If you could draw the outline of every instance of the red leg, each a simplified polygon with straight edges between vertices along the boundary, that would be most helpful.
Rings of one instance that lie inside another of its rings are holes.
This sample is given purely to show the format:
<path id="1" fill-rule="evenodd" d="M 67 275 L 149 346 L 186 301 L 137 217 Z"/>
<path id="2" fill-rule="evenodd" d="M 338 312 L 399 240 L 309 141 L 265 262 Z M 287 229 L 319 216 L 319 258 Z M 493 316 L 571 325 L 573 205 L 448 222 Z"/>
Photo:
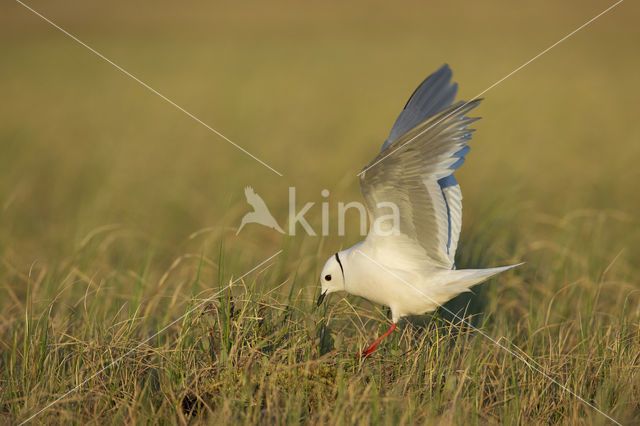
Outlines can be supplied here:
<path id="1" fill-rule="evenodd" d="M 361 354 L 357 354 L 356 359 L 365 358 L 369 356 L 370 354 L 374 352 L 377 346 L 381 341 L 395 330 L 397 324 L 394 322 L 391 326 L 384 334 L 379 337 L 364 351 Z"/>

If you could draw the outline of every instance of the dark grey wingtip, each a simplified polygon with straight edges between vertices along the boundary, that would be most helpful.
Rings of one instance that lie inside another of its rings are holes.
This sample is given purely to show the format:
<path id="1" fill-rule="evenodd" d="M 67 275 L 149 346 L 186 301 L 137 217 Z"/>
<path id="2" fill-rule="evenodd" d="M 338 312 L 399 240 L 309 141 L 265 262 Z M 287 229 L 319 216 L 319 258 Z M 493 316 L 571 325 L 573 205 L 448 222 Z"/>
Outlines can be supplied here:
<path id="1" fill-rule="evenodd" d="M 457 83 L 451 83 L 451 79 L 453 75 L 452 71 L 446 62 L 437 70 L 425 78 L 415 89 L 407 101 L 403 109 L 407 109 L 414 100 L 417 103 L 424 103 L 430 99 L 424 97 L 424 92 L 429 92 L 435 89 L 452 91 L 452 101 L 457 91 Z M 421 109 L 427 105 L 420 105 Z M 430 95 L 434 95 L 431 92 Z"/>
<path id="2" fill-rule="evenodd" d="M 408 131 L 431 117 L 436 115 L 451 106 L 457 93 L 458 87 L 456 83 L 451 81 L 453 74 L 448 64 L 444 63 L 440 68 L 430 75 L 417 87 L 409 98 L 402 111 L 396 120 L 390 132 L 388 139 L 383 145 L 382 150 L 384 149 Z"/>

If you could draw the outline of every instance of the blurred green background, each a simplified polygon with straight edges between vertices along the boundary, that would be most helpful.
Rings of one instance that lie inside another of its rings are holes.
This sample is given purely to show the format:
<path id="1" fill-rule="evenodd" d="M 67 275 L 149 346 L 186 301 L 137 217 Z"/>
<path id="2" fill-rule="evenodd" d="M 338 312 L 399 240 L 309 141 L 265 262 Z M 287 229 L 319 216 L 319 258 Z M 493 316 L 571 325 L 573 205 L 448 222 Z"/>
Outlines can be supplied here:
<path id="1" fill-rule="evenodd" d="M 3 3 L 0 24 L 2 51 L 1 67 L 0 146 L 1 245 L 22 262 L 64 255 L 92 230 L 106 224 L 120 223 L 171 244 L 200 229 L 213 226 L 236 227 L 248 206 L 244 205 L 243 186 L 254 185 L 282 223 L 286 217 L 288 186 L 297 186 L 300 201 L 319 201 L 322 188 L 331 190 L 330 202 L 359 200 L 357 172 L 375 155 L 405 101 L 420 81 L 444 62 L 451 64 L 461 99 L 469 99 L 608 6 L 610 2 L 450 2 L 446 4 L 367 2 L 278 3 L 248 2 L 236 5 L 205 2 L 176 2 L 34 2 L 30 5 L 284 174 L 279 178 L 13 1 Z M 469 160 L 459 172 L 465 198 L 465 227 L 485 202 L 505 203 L 505 208 L 527 207 L 518 220 L 531 220 L 531 214 L 563 215 L 576 209 L 613 209 L 634 219 L 640 201 L 633 188 L 640 181 L 638 127 L 634 126 L 638 93 L 637 4 L 626 2 L 484 95 Z M 253 250 L 281 236 L 254 226 L 236 238 L 239 245 Z M 315 224 L 321 223 L 319 206 L 306 216 Z M 232 231 L 228 243 L 237 244 Z"/>
<path id="2" fill-rule="evenodd" d="M 0 4 L 0 263 L 2 342 L 21 341 L 9 332 L 24 316 L 28 285 L 33 285 L 34 304 L 42 313 L 55 304 L 54 316 L 60 322 L 90 287 L 102 296 L 104 322 L 127 300 L 143 304 L 152 321 L 138 330 L 138 340 L 181 313 L 194 293 L 240 275 L 281 248 L 286 248 L 270 286 L 301 273 L 309 300 L 317 290 L 317 274 L 327 256 L 360 240 L 357 222 L 347 223 L 348 237 L 337 237 L 336 202 L 360 200 L 357 174 L 377 152 L 414 87 L 445 62 L 452 67 L 461 99 L 471 98 L 612 4 L 606 1 L 478 2 L 461 1 L 441 2 L 155 2 L 33 1 L 28 4 L 285 175 L 277 176 L 15 2 Z M 638 2 L 627 1 L 485 94 L 467 162 L 457 173 L 465 199 L 459 266 L 474 267 L 528 260 L 526 272 L 486 307 L 488 313 L 506 307 L 525 316 L 532 303 L 547 304 L 565 284 L 578 282 L 600 295 L 599 283 L 609 280 L 604 294 L 594 304 L 606 315 L 618 313 L 623 300 L 637 300 L 640 242 L 638 222 L 640 170 L 640 128 L 636 125 L 640 79 Z M 317 202 L 306 218 L 320 230 L 322 189 L 331 190 L 331 236 L 290 238 L 254 224 L 235 235 L 241 216 L 249 210 L 242 190 L 254 186 L 284 228 L 288 211 L 288 186 L 296 186 L 299 203 Z M 578 291 L 553 310 L 562 320 L 581 316 Z M 202 279 L 192 293 L 182 289 L 198 276 L 202 255 L 207 259 Z M 223 274 L 214 260 L 219 250 L 231 259 Z M 155 317 L 157 306 L 171 307 Z"/>

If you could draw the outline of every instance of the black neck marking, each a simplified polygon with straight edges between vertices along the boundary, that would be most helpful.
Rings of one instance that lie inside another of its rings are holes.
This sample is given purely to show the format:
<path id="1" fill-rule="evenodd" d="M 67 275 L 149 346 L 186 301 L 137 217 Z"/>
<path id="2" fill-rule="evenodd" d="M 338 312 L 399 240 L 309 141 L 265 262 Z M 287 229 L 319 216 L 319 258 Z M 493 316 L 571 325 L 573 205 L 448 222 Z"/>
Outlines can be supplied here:
<path id="1" fill-rule="evenodd" d="M 345 278 L 344 275 L 344 271 L 343 266 L 338 255 L 338 253 L 335 253 L 335 257 L 341 269 L 342 274 L 343 278 L 343 283 Z"/>

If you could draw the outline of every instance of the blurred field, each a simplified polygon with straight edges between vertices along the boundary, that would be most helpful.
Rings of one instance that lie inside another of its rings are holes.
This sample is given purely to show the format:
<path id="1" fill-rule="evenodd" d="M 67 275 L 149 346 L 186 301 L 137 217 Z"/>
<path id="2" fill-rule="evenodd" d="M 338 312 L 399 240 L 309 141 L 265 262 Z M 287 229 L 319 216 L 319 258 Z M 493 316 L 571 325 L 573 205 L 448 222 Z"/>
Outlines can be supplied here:
<path id="1" fill-rule="evenodd" d="M 278 250 L 283 250 L 268 269 L 249 276 L 205 309 L 199 309 L 34 419 L 39 423 L 316 423 L 608 423 L 605 418 L 472 330 L 461 328 L 441 313 L 405 325 L 365 363 L 355 363 L 352 356 L 388 325 L 385 310 L 366 302 L 334 295 L 323 309 L 315 311 L 319 271 L 327 256 L 358 241 L 358 223 L 350 224 L 348 237 L 307 237 L 302 231 L 294 238 L 254 225 L 234 234 L 247 207 L 242 188 L 252 185 L 284 226 L 288 206 L 287 187 L 298 187 L 299 204 L 323 201 L 319 191 L 329 188 L 334 226 L 337 201 L 360 200 L 356 173 L 375 155 L 405 101 L 419 82 L 446 61 L 451 66 L 463 100 L 476 94 L 610 5 L 606 2 L 454 2 L 438 5 L 350 2 L 217 4 L 213 3 L 35 2 L 30 5 L 283 173 L 279 178 L 14 2 L 0 5 L 0 244 L 0 422 L 19 423 Z M 639 129 L 636 120 L 639 90 L 637 4 L 626 2 L 485 95 L 467 163 L 457 174 L 465 196 L 463 233 L 457 260 L 458 267 L 494 266 L 524 260 L 527 266 L 492 281 L 450 304 L 472 316 L 475 325 L 623 424 L 640 422 L 640 266 Z M 306 217 L 319 230 L 321 219 L 318 203 Z"/>

